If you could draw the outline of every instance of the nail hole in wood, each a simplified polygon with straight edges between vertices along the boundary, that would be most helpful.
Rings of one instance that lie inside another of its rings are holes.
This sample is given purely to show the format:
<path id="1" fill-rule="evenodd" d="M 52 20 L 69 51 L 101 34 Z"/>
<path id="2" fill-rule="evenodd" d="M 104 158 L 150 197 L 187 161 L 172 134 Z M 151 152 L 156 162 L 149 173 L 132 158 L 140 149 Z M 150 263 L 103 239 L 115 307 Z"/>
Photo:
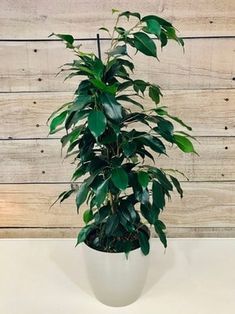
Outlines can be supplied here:
<path id="1" fill-rule="evenodd" d="M 8 138 L 8 139 L 12 140 L 13 139 L 10 135 Z"/>
<path id="2" fill-rule="evenodd" d="M 222 177 L 224 177 L 224 174 L 221 174 Z"/>
<path id="3" fill-rule="evenodd" d="M 234 77 L 231 79 L 235 81 L 235 77 Z"/>
<path id="4" fill-rule="evenodd" d="M 37 51 L 37 49 L 34 49 L 35 54 Z"/>
<path id="5" fill-rule="evenodd" d="M 41 150 L 41 153 L 44 153 L 44 150 Z"/>
<path id="6" fill-rule="evenodd" d="M 45 174 L 45 171 L 43 169 L 42 174 Z"/>
<path id="7" fill-rule="evenodd" d="M 226 151 L 228 148 L 228 146 L 225 146 Z"/>
<path id="8" fill-rule="evenodd" d="M 211 24 L 213 24 L 213 21 L 211 20 L 208 22 Z"/>
<path id="9" fill-rule="evenodd" d="M 41 125 L 37 124 L 36 123 L 36 127 L 39 127 Z"/>
<path id="10" fill-rule="evenodd" d="M 38 78 L 38 81 L 42 81 L 42 79 L 40 78 Z"/>
<path id="11" fill-rule="evenodd" d="M 33 100 L 33 104 L 36 104 L 38 102 L 34 101 Z"/>
<path id="12" fill-rule="evenodd" d="M 224 129 L 227 130 L 228 128 L 226 125 Z"/>
<path id="13" fill-rule="evenodd" d="M 226 102 L 229 101 L 229 98 L 224 98 L 224 99 Z"/>

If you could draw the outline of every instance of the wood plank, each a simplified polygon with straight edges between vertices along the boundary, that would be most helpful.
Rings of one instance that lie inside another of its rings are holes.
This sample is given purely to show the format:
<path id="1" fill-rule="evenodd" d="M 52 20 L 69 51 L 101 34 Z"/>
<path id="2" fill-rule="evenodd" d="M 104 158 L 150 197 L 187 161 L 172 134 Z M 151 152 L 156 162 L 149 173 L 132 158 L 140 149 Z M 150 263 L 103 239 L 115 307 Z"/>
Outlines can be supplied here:
<path id="1" fill-rule="evenodd" d="M 138 53 L 135 58 L 136 62 L 136 68 L 135 77 L 142 78 L 154 83 L 158 83 L 163 89 L 200 89 L 233 88 L 235 85 L 235 64 L 234 60 L 235 46 L 235 41 L 231 38 L 215 38 L 213 39 L 199 39 L 195 40 L 191 39 L 186 40 L 186 52 L 184 54 L 181 48 L 175 43 L 170 43 L 168 47 L 162 51 L 159 49 L 158 53 L 161 63 L 153 58 L 149 58 Z M 2 61 L 0 65 L 0 92 L 37 91 L 74 91 L 79 81 L 76 77 L 63 83 L 64 74 L 56 77 L 55 76 L 60 65 L 73 60 L 73 54 L 64 48 L 64 45 L 60 42 L 52 41 L 54 42 L 0 42 L 0 57 Z M 84 50 L 91 51 L 97 51 L 96 43 L 94 41 L 84 42 Z M 110 43 L 105 41 L 101 43 L 103 52 Z"/>
<path id="2" fill-rule="evenodd" d="M 61 1 L 51 0 L 49 6 L 47 0 L 24 2 L 20 0 L 15 1 L 11 0 L 1 0 L 0 5 L 0 38 L 46 38 L 52 32 L 72 33 L 81 37 L 90 37 L 95 35 L 99 26 L 104 26 L 109 27 L 113 25 L 113 17 L 110 10 L 114 7 L 123 10 L 138 11 L 143 14 L 157 14 L 172 21 L 176 27 L 181 31 L 183 36 L 221 36 L 234 35 L 235 27 L 235 8 L 233 0 L 225 0 L 222 2 L 218 0 L 205 1 L 201 0 L 197 1 L 177 0 L 152 1 L 148 0 L 144 2 L 144 7 L 142 1 L 138 0 L 134 2 L 126 0 L 101 0 L 85 1 L 79 0 Z"/>
<path id="3" fill-rule="evenodd" d="M 0 228 L 12 227 L 25 228 L 77 228 L 83 226 L 82 215 L 77 215 L 75 205 L 74 196 L 67 200 L 61 205 L 57 204 L 50 209 L 49 207 L 59 194 L 69 187 L 65 184 L 38 184 L 18 185 L 16 184 L 10 185 L 0 184 Z M 235 182 L 223 182 L 218 183 L 212 182 L 183 182 L 182 186 L 184 190 L 184 198 L 180 199 L 176 193 L 172 193 L 172 199 L 167 205 L 162 217 L 169 228 L 235 228 Z M 82 206 L 81 212 L 87 207 Z"/>
<path id="4" fill-rule="evenodd" d="M 75 167 L 71 164 L 72 160 L 67 159 L 63 161 L 61 157 L 61 146 L 58 140 L 50 139 L 52 140 L 0 140 L 0 153 L 1 157 L 0 166 L 0 170 L 1 176 L 0 183 L 45 182 L 68 182 Z M 157 165 L 164 168 L 175 168 L 182 171 L 193 181 L 212 181 L 235 180 L 235 137 L 201 137 L 199 143 L 194 144 L 201 157 L 191 154 L 184 154 L 175 147 L 171 148 L 168 152 L 170 158 L 163 156 L 157 159 L 156 155 Z"/>
<path id="5" fill-rule="evenodd" d="M 0 228 L 0 238 L 74 238 L 74 243 L 76 243 L 76 238 L 80 228 Z M 219 228 L 213 227 L 197 228 L 173 228 L 169 227 L 167 231 L 168 238 L 235 238 L 235 228 Z M 152 236 L 156 238 L 156 235 L 153 231 Z"/>
<path id="6" fill-rule="evenodd" d="M 162 104 L 168 106 L 170 112 L 174 115 L 179 116 L 190 125 L 193 127 L 193 134 L 197 136 L 233 136 L 235 133 L 235 109 L 234 105 L 235 99 L 235 89 L 226 90 L 179 90 L 175 91 L 165 90 Z M 0 105 L 1 109 L 0 114 L 0 139 L 13 138 L 46 138 L 48 134 L 48 127 L 46 124 L 47 119 L 53 110 L 54 110 L 64 103 L 74 98 L 71 92 L 65 93 L 50 92 L 52 93 L 2 93 L 0 99 Z M 147 101 L 143 103 L 147 109 L 151 109 L 152 103 Z M 54 136 L 57 137 L 63 133 L 59 133 Z M 177 125 L 177 130 L 180 128 Z M 206 124 L 204 122 L 206 117 Z"/>

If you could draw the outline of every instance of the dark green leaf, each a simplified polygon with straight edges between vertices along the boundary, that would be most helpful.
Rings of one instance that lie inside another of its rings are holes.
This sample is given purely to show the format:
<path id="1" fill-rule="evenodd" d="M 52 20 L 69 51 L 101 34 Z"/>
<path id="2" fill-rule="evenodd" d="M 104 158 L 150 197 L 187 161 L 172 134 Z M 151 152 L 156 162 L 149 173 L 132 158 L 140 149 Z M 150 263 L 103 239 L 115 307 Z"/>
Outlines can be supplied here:
<path id="1" fill-rule="evenodd" d="M 161 184 L 154 180 L 153 183 L 152 187 L 153 199 L 153 206 L 159 208 L 159 209 L 163 209 L 165 205 L 165 201 L 164 192 Z"/>
<path id="2" fill-rule="evenodd" d="M 148 255 L 150 248 L 149 241 L 149 237 L 144 231 L 140 231 L 138 234 L 140 247 L 142 252 L 144 255 Z"/>
<path id="3" fill-rule="evenodd" d="M 143 188 L 147 188 L 149 181 L 149 177 L 148 173 L 143 171 L 139 171 L 138 174 L 138 181 Z"/>
<path id="4" fill-rule="evenodd" d="M 50 124 L 50 133 L 53 133 L 59 125 L 61 125 L 65 120 L 67 115 L 67 111 L 68 110 L 64 111 L 54 118 L 53 119 Z"/>
<path id="5" fill-rule="evenodd" d="M 165 173 L 163 173 L 160 169 L 156 168 L 149 168 L 153 170 L 154 175 L 158 180 L 160 184 L 162 184 L 165 189 L 172 191 L 173 189 L 173 187 L 171 183 L 166 176 Z"/>
<path id="6" fill-rule="evenodd" d="M 191 127 L 185 124 L 182 120 L 177 117 L 173 116 L 169 114 L 167 114 L 167 116 L 178 123 L 186 128 L 191 131 L 193 129 Z"/>
<path id="7" fill-rule="evenodd" d="M 89 233 L 91 232 L 92 228 L 90 225 L 86 225 L 88 226 L 83 227 L 78 234 L 77 238 L 77 242 L 76 246 L 80 243 L 84 242 L 86 239 Z"/>
<path id="8" fill-rule="evenodd" d="M 105 229 L 105 234 L 108 236 L 112 236 L 114 232 L 118 226 L 119 222 L 119 218 L 117 214 L 112 214 L 114 215 L 109 216 L 106 222 Z"/>
<path id="9" fill-rule="evenodd" d="M 95 197 L 94 203 L 95 203 L 97 207 L 101 207 L 100 206 L 104 201 L 107 195 L 108 191 L 108 184 L 109 180 L 108 179 L 104 181 L 96 188 L 95 193 L 96 196 Z"/>
<path id="10" fill-rule="evenodd" d="M 164 34 L 166 33 L 162 31 L 160 35 L 161 47 L 162 48 L 167 45 L 168 39 L 166 34 Z"/>
<path id="11" fill-rule="evenodd" d="M 115 121 L 119 122 L 122 118 L 122 109 L 120 105 L 116 100 L 116 99 L 113 95 L 107 94 L 102 94 L 100 97 L 102 105 L 103 105 L 105 113 L 106 113 L 107 117 L 114 121 Z"/>
<path id="12" fill-rule="evenodd" d="M 77 210 L 79 210 L 80 206 L 84 203 L 87 197 L 89 190 L 87 182 L 85 182 L 80 185 L 82 186 L 80 186 L 76 196 L 76 200 Z"/>
<path id="13" fill-rule="evenodd" d="M 174 177 L 170 175 L 170 177 L 172 181 L 172 182 L 174 185 L 177 191 L 180 195 L 181 199 L 183 196 L 183 191 L 181 187 L 180 183 L 177 178 Z"/>
<path id="14" fill-rule="evenodd" d="M 86 223 L 84 224 L 88 224 L 93 218 L 93 211 L 89 209 L 85 211 L 84 210 L 83 217 L 83 221 Z"/>
<path id="15" fill-rule="evenodd" d="M 54 35 L 59 38 L 66 42 L 67 45 L 65 46 L 68 48 L 74 48 L 73 46 L 74 40 L 73 36 L 68 34 L 59 34 L 51 33 L 53 34 L 49 35 L 49 37 L 54 36 Z"/>
<path id="16" fill-rule="evenodd" d="M 126 157 L 130 157 L 131 156 L 135 153 L 136 149 L 136 145 L 135 142 L 127 142 L 123 144 L 122 147 L 124 153 Z"/>
<path id="17" fill-rule="evenodd" d="M 158 235 L 160 239 L 160 240 L 166 249 L 167 245 L 167 242 L 166 235 L 164 231 L 166 228 L 163 222 L 159 220 L 156 220 L 154 224 L 155 230 Z"/>
<path id="18" fill-rule="evenodd" d="M 164 19 L 154 15 L 150 15 L 143 17 L 141 21 L 147 22 L 149 20 L 155 20 L 161 25 L 164 27 L 172 27 L 172 24 Z"/>
<path id="19" fill-rule="evenodd" d="M 132 16 L 133 16 L 139 19 L 140 21 L 141 17 L 140 14 L 138 12 L 134 12 L 126 11 L 119 14 L 120 17 L 123 16 L 127 17 L 128 21 L 131 15 Z"/>
<path id="20" fill-rule="evenodd" d="M 85 106 L 91 102 L 91 96 L 86 94 L 79 94 L 81 95 L 77 96 L 74 102 L 74 106 L 71 107 L 71 110 L 80 110 L 84 108 Z"/>
<path id="21" fill-rule="evenodd" d="M 123 190 L 127 188 L 128 184 L 128 176 L 126 172 L 122 167 L 118 167 L 118 168 L 113 169 L 111 175 L 111 179 L 113 183 L 118 189 Z"/>
<path id="22" fill-rule="evenodd" d="M 164 145 L 159 139 L 148 134 L 145 134 L 145 135 L 141 137 L 141 139 L 144 144 L 144 145 L 148 146 L 153 150 L 158 153 L 163 154 L 165 154 L 166 150 Z"/>
<path id="23" fill-rule="evenodd" d="M 98 137 L 105 132 L 106 124 L 107 123 L 106 118 L 102 111 L 91 111 L 88 117 L 88 126 L 90 130 L 94 137 Z"/>
<path id="24" fill-rule="evenodd" d="M 133 83 L 133 87 L 136 92 L 139 93 L 140 90 L 143 95 L 145 91 L 147 86 L 150 84 L 145 82 L 146 81 L 140 80 L 134 80 Z"/>
<path id="25" fill-rule="evenodd" d="M 154 101 L 156 105 L 160 102 L 160 98 L 161 92 L 158 86 L 152 85 L 149 88 L 149 97 Z"/>
<path id="26" fill-rule="evenodd" d="M 153 211 L 151 209 L 151 205 L 147 203 L 148 204 L 141 204 L 140 207 L 141 213 L 144 218 L 151 224 L 155 223 L 154 222 Z"/>
<path id="27" fill-rule="evenodd" d="M 138 33 L 134 33 L 134 44 L 137 50 L 148 56 L 151 56 L 156 57 L 156 46 L 153 40 L 146 34 L 142 32 L 136 32 Z"/>

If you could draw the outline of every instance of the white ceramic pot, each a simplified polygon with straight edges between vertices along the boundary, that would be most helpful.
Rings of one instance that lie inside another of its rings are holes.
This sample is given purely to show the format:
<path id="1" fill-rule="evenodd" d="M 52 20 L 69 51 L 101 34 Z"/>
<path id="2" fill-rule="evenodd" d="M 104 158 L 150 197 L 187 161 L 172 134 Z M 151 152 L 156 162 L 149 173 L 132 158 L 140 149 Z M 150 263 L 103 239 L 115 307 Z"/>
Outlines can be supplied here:
<path id="1" fill-rule="evenodd" d="M 88 275 L 93 292 L 98 300 L 107 305 L 117 307 L 124 306 L 132 303 L 137 300 L 141 293 L 145 282 L 149 264 L 149 255 L 144 256 L 139 248 L 130 252 L 127 259 L 124 253 L 107 253 L 98 251 L 89 247 L 85 244 L 83 244 L 85 259 Z"/>

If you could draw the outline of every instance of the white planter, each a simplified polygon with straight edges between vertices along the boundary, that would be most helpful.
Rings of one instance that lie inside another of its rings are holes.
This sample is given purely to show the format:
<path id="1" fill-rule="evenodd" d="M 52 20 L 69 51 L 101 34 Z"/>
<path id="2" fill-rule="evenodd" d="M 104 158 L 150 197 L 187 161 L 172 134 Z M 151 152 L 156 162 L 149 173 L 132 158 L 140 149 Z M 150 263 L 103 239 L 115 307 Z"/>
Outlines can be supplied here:
<path id="1" fill-rule="evenodd" d="M 84 244 L 83 245 L 88 276 L 92 289 L 97 299 L 106 305 L 118 307 L 127 305 L 134 302 L 140 295 L 144 286 L 149 264 L 149 255 L 145 256 L 142 253 L 140 249 L 136 249 L 130 252 L 127 260 L 124 253 L 111 253 L 101 252 L 93 249 Z"/>

